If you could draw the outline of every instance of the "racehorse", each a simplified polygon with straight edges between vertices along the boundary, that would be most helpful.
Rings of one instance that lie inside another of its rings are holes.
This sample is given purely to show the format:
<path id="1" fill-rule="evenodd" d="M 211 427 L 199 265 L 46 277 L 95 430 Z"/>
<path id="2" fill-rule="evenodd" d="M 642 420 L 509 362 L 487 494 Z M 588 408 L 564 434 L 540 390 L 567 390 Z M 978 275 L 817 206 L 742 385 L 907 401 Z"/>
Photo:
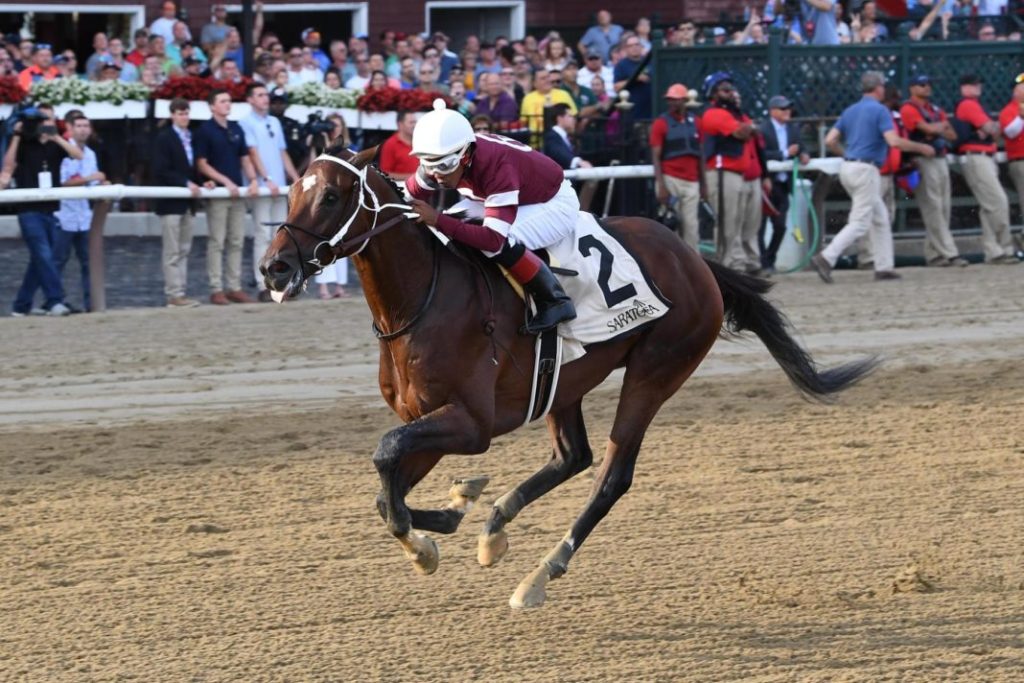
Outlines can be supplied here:
<path id="1" fill-rule="evenodd" d="M 518 333 L 524 319 L 524 304 L 495 268 L 445 248 L 427 228 L 407 218 L 400 189 L 373 166 L 376 148 L 353 155 L 336 145 L 313 162 L 303 178 L 290 189 L 288 220 L 279 227 L 259 267 L 276 301 L 298 296 L 316 270 L 338 258 L 350 257 L 358 271 L 380 344 L 379 386 L 384 399 L 405 424 L 384 434 L 372 458 L 383 487 L 376 500 L 379 512 L 418 572 L 429 575 L 438 567 L 439 551 L 433 539 L 415 530 L 452 534 L 488 482 L 484 477 L 456 480 L 449 494 L 452 501 L 438 509 L 409 509 L 405 496 L 447 454 L 480 454 L 488 450 L 491 439 L 522 425 L 530 400 L 534 339 Z M 605 453 L 590 496 L 568 533 L 520 584 L 510 599 L 511 607 L 537 607 L 546 600 L 548 582 L 565 574 L 570 559 L 611 507 L 629 489 L 644 434 L 662 404 L 690 377 L 721 333 L 724 319 L 731 334 L 749 330 L 759 337 L 799 391 L 811 398 L 825 400 L 870 373 L 876 361 L 867 358 L 822 371 L 791 336 L 784 316 L 763 296 L 771 284 L 703 259 L 672 232 L 648 218 L 609 217 L 605 227 L 634 253 L 673 308 L 633 336 L 588 346 L 585 356 L 564 365 L 547 423 L 552 445 L 551 459 L 534 474 L 495 501 L 478 542 L 478 562 L 487 567 L 499 562 L 509 547 L 505 527 L 527 505 L 590 466 L 593 460 L 581 408 L 582 398 L 617 368 L 625 367 L 620 397 Z"/>

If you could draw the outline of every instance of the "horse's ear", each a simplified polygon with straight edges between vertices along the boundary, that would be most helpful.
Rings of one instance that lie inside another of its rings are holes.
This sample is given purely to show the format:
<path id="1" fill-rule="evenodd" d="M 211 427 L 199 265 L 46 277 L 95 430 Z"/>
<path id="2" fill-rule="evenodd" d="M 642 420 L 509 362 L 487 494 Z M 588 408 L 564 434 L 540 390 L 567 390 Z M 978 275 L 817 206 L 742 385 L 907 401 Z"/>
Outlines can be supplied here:
<path id="1" fill-rule="evenodd" d="M 352 162 L 356 167 L 361 168 L 372 164 L 376 165 L 379 161 L 381 146 L 379 145 L 364 150 L 358 153 L 352 158 Z"/>

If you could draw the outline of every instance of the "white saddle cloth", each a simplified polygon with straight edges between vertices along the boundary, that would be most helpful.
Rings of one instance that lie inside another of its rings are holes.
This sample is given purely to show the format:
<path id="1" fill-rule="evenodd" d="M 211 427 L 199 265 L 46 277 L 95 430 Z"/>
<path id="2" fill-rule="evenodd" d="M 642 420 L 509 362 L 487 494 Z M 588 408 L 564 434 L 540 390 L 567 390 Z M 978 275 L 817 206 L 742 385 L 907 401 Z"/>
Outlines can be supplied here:
<path id="1" fill-rule="evenodd" d="M 578 318 L 559 326 L 559 334 L 569 342 L 563 353 L 563 364 L 583 355 L 581 347 L 576 352 L 574 342 L 583 345 L 607 341 L 635 332 L 664 315 L 673 306 L 661 293 L 622 243 L 601 227 L 592 214 L 581 211 L 573 234 L 547 249 L 555 266 L 579 272 L 579 276 L 557 275 L 565 291 L 573 300 Z"/>

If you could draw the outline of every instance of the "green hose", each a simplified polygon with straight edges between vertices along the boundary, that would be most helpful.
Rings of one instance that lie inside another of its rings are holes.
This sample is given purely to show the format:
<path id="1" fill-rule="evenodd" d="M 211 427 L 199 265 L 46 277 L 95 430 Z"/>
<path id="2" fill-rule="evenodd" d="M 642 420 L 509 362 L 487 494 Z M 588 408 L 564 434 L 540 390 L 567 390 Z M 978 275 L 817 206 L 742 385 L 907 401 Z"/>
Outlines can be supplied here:
<path id="1" fill-rule="evenodd" d="M 803 184 L 798 182 L 800 179 L 798 158 L 793 158 L 792 163 L 791 190 L 789 213 L 789 219 L 794 225 L 793 229 L 798 230 L 796 211 L 798 206 L 796 202 L 798 186 L 802 192 L 811 218 L 811 243 L 804 256 L 798 264 L 783 272 L 788 273 L 798 272 L 806 268 L 817 251 L 820 242 L 821 232 L 817 214 L 813 207 L 812 201 L 807 189 Z M 794 236 L 800 241 L 799 232 Z"/>

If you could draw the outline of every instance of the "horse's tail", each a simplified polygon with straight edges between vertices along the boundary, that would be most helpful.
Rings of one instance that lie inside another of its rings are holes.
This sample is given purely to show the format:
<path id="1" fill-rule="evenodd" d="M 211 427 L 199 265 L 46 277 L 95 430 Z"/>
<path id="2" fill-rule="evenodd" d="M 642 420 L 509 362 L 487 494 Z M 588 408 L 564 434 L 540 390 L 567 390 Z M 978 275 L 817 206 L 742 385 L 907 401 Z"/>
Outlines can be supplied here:
<path id="1" fill-rule="evenodd" d="M 758 336 L 795 386 L 807 397 L 819 400 L 828 400 L 830 396 L 852 385 L 871 372 L 880 363 L 876 357 L 870 357 L 825 370 L 819 370 L 810 354 L 789 333 L 789 322 L 784 315 L 763 296 L 773 285 L 768 281 L 741 273 L 713 261 L 706 261 L 717 282 L 723 298 L 727 333 L 737 334 L 747 329 Z"/>

